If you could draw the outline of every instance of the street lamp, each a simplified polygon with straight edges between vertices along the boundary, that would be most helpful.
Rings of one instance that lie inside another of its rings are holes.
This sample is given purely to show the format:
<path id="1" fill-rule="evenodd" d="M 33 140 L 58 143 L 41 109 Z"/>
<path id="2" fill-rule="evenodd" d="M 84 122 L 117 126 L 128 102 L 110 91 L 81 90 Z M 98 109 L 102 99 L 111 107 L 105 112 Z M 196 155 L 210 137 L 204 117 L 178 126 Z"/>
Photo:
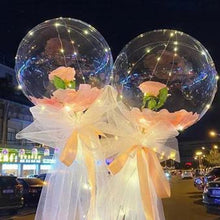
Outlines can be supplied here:
<path id="1" fill-rule="evenodd" d="M 213 145 L 214 150 L 215 149 L 218 149 L 218 145 Z"/>
<path id="2" fill-rule="evenodd" d="M 202 167 L 202 163 L 203 153 L 202 151 L 199 151 L 195 152 L 196 157 L 195 155 L 194 159 L 197 160 L 198 158 L 199 165 L 199 169 L 203 168 Z"/>
<path id="3" fill-rule="evenodd" d="M 213 130 L 209 131 L 209 133 L 210 137 L 214 137 L 213 138 L 217 136 L 220 136 L 220 134 Z"/>

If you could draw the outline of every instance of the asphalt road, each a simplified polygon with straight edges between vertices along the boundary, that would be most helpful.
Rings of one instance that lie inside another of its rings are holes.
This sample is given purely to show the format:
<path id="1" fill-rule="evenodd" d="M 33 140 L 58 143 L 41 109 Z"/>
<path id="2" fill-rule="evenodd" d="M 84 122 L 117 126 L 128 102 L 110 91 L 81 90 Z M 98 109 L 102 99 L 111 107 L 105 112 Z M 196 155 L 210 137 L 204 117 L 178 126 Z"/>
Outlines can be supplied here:
<path id="1" fill-rule="evenodd" d="M 179 177 L 172 177 L 171 182 L 170 180 L 171 186 L 171 191 L 172 193 L 171 198 L 163 200 L 165 216 L 167 220 L 220 220 L 220 214 L 214 213 L 207 213 L 205 208 L 202 203 L 202 192 L 197 190 L 193 185 L 193 180 L 183 180 Z M 8 216 L 5 214 L 0 214 L 0 220 L 34 220 L 34 213 L 35 209 L 25 208 L 27 209 L 22 210 L 15 216 Z"/>
<path id="2" fill-rule="evenodd" d="M 206 209 L 202 203 L 202 192 L 196 189 L 193 185 L 193 180 L 183 180 L 179 177 L 172 177 L 171 182 L 171 192 L 172 194 L 170 199 L 164 199 L 163 201 L 166 220 L 220 220 L 220 213 L 208 213 L 207 214 Z"/>

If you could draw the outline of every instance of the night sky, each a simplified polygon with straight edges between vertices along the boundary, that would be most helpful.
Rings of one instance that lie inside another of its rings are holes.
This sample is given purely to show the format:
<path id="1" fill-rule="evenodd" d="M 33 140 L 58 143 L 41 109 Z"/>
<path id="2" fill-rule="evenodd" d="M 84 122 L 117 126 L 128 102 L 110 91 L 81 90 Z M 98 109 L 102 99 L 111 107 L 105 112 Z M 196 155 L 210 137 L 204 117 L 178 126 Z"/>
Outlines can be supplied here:
<path id="1" fill-rule="evenodd" d="M 0 62 L 4 61 L 9 66 L 13 68 L 16 51 L 19 43 L 29 30 L 38 24 L 48 19 L 59 17 L 70 17 L 82 20 L 94 26 L 104 37 L 110 46 L 114 57 L 115 58 L 125 44 L 138 35 L 151 30 L 164 28 L 175 29 L 185 32 L 197 39 L 208 49 L 216 65 L 217 71 L 220 71 L 220 0 L 200 0 L 161 1 L 157 0 L 153 1 L 142 0 L 124 1 L 114 1 L 104 0 L 100 1 L 94 0 L 56 0 L 52 1 L 46 0 L 19 0 L 15 1 L 11 0 L 1 0 L 0 5 L 0 28 L 1 32 L 0 37 Z M 195 125 L 183 132 L 178 139 L 183 140 L 202 140 L 208 138 L 207 131 L 212 128 L 220 131 L 220 108 L 218 102 L 220 98 L 219 92 L 217 92 L 213 105 L 207 114 Z"/>

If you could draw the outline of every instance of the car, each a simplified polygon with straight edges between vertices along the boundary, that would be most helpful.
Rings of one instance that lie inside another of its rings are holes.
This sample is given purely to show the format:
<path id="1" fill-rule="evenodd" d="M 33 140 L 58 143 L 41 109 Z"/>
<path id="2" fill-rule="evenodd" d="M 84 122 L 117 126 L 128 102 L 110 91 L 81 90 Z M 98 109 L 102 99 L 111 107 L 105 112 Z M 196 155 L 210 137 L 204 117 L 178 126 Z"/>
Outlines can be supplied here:
<path id="1" fill-rule="evenodd" d="M 206 184 L 204 188 L 203 195 L 203 202 L 205 205 L 208 211 L 215 209 L 216 210 L 220 210 L 220 179 L 216 180 L 218 181 L 211 181 Z"/>
<path id="2" fill-rule="evenodd" d="M 192 179 L 193 177 L 192 171 L 188 170 L 184 170 L 183 172 L 182 170 L 181 178 L 184 179 Z"/>
<path id="3" fill-rule="evenodd" d="M 214 167 L 212 170 L 207 173 L 204 177 L 204 183 L 207 184 L 209 182 L 213 181 L 217 178 L 220 177 L 220 167 Z"/>
<path id="4" fill-rule="evenodd" d="M 43 181 L 45 181 L 47 175 L 48 176 L 51 174 L 47 173 L 43 173 L 36 176 L 36 177 L 42 180 Z"/>
<path id="5" fill-rule="evenodd" d="M 204 176 L 200 175 L 202 176 L 198 176 L 194 177 L 194 186 L 199 190 L 203 190 L 204 188 Z"/>
<path id="6" fill-rule="evenodd" d="M 17 177 L 11 176 L 0 176 L 0 210 L 7 210 L 11 213 L 16 213 L 19 209 L 23 207 L 24 203 L 23 194 L 23 186 L 17 181 Z"/>
<path id="7" fill-rule="evenodd" d="M 37 205 L 41 194 L 42 188 L 44 185 L 44 181 L 41 180 L 37 178 L 17 178 L 17 181 L 21 184 L 23 185 L 23 189 L 24 205 L 27 206 Z"/>

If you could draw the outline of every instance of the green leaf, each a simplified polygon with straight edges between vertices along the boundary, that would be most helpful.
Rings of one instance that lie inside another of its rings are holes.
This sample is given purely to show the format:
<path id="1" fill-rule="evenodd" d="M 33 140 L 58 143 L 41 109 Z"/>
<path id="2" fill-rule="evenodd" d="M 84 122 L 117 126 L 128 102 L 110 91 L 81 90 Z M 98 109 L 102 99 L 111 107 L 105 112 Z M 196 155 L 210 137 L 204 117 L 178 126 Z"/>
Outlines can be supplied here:
<path id="1" fill-rule="evenodd" d="M 54 76 L 53 82 L 54 86 L 58 89 L 65 89 L 66 88 L 65 83 L 60 77 Z"/>
<path id="2" fill-rule="evenodd" d="M 147 102 L 153 97 L 151 96 L 150 96 L 146 94 L 145 94 L 143 98 L 143 103 L 142 108 L 144 108 L 145 107 Z"/>
<path id="3" fill-rule="evenodd" d="M 148 108 L 152 110 L 154 110 L 157 104 L 156 100 L 153 98 L 151 98 L 148 102 Z"/>
<path id="4" fill-rule="evenodd" d="M 68 88 L 75 89 L 76 85 L 76 82 L 74 81 L 70 81 L 68 84 Z"/>
<path id="5" fill-rule="evenodd" d="M 156 106 L 156 109 L 158 109 L 162 107 L 165 103 L 167 99 L 168 95 L 168 91 L 167 87 L 164 88 L 159 91 L 158 100 L 159 98 L 159 100 Z"/>

